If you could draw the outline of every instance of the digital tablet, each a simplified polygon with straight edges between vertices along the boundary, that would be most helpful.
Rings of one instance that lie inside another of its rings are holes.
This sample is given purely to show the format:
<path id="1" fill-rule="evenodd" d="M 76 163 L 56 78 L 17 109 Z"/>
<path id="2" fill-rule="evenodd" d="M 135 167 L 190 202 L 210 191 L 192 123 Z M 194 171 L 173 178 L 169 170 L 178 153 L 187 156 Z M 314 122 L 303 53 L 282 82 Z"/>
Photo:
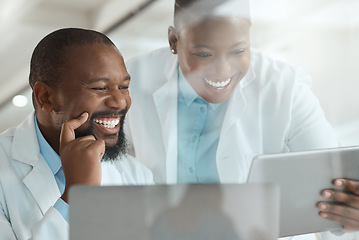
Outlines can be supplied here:
<path id="1" fill-rule="evenodd" d="M 69 193 L 70 203 L 70 240 L 96 240 L 100 239 L 113 240 L 121 239 L 128 240 L 179 240 L 188 239 L 255 240 L 261 239 L 272 240 L 277 240 L 279 229 L 279 189 L 277 185 L 271 184 L 179 184 L 175 185 L 129 186 L 75 186 L 71 188 Z"/>
<path id="2" fill-rule="evenodd" d="M 338 148 L 298 152 L 262 155 L 257 156 L 253 160 L 248 179 L 248 183 L 275 183 L 279 185 L 280 189 L 280 237 L 316 232 L 341 229 L 341 224 L 323 219 L 318 215 L 319 211 L 316 207 L 317 202 L 326 200 L 320 196 L 322 189 L 333 188 L 332 181 L 336 178 L 340 178 L 359 179 L 359 147 L 352 147 Z"/>

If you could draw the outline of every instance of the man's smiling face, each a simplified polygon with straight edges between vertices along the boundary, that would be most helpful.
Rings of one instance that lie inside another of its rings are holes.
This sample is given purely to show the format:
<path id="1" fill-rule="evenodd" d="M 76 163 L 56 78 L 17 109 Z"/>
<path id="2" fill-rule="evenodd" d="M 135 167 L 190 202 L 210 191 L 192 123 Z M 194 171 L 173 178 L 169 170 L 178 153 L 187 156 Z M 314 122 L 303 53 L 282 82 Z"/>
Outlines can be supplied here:
<path id="1" fill-rule="evenodd" d="M 98 43 L 94 44 L 87 44 L 82 46 L 70 47 L 66 48 L 64 56 L 68 59 L 63 67 L 59 86 L 54 97 L 56 98 L 56 104 L 55 108 L 58 126 L 66 121 L 77 117 L 84 112 L 89 113 L 89 119 L 76 132 L 76 136 L 93 135 L 98 139 L 100 138 L 105 140 L 106 148 L 105 158 L 116 158 L 118 154 L 125 151 L 125 139 L 123 131 L 123 124 L 125 115 L 130 107 L 131 103 L 129 92 L 130 77 L 126 69 L 123 58 L 116 48 L 112 45 Z"/>

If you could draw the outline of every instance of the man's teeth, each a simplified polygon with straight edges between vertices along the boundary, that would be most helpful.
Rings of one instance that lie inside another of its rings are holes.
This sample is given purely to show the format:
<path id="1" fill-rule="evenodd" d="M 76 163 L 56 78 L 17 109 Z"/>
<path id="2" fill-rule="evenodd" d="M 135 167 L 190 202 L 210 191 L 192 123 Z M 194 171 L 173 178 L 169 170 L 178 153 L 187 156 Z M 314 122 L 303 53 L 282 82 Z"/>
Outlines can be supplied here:
<path id="1" fill-rule="evenodd" d="M 228 80 L 220 82 L 213 82 L 205 78 L 204 79 L 208 85 L 209 84 L 211 86 L 218 88 L 222 88 L 226 86 L 230 83 L 231 79 L 230 77 Z"/>
<path id="2" fill-rule="evenodd" d="M 100 120 L 95 119 L 95 122 L 107 128 L 114 128 L 117 124 L 118 126 L 119 121 L 120 121 L 119 119 L 110 121 L 106 121 Z"/>

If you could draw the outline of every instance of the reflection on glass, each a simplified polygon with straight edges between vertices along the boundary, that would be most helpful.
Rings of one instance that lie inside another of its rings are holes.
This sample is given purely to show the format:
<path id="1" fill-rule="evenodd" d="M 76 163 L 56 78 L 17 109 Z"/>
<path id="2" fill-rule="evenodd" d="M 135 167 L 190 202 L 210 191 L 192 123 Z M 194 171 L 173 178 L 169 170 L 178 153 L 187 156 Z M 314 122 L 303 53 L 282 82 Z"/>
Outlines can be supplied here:
<path id="1" fill-rule="evenodd" d="M 190 185 L 176 184 L 174 185 L 130 186 L 77 186 L 71 195 L 70 236 L 81 236 L 85 239 L 100 239 L 104 236 L 108 239 L 161 240 L 203 240 L 277 240 L 279 231 L 279 189 L 276 185 L 268 184 L 196 184 Z"/>
<path id="2" fill-rule="evenodd" d="M 164 210 L 158 215 L 153 224 L 151 231 L 151 239 L 194 240 L 202 239 L 213 240 L 239 240 L 241 239 L 237 233 L 230 218 L 225 213 L 221 208 L 222 201 L 221 203 L 222 194 L 219 186 L 215 186 L 207 191 L 201 192 L 204 194 L 200 195 L 193 193 L 198 189 L 192 186 L 189 186 L 184 194 L 183 198 L 179 203 L 179 204 Z"/>
<path id="3" fill-rule="evenodd" d="M 250 15 L 249 0 L 177 0 L 175 4 L 174 23 L 168 30 L 169 46 L 128 61 L 128 69 L 132 79 L 130 88 L 133 104 L 127 120 L 130 133 L 129 141 L 135 150 L 134 155 L 148 165 L 153 172 L 156 183 L 184 183 L 245 182 L 253 157 L 262 154 L 299 151 L 335 147 L 339 144 L 317 98 L 311 89 L 311 77 L 303 69 L 274 59 L 251 47 L 250 33 L 252 25 Z"/>
<path id="4" fill-rule="evenodd" d="M 133 79 L 131 90 L 134 102 L 130 119 L 131 142 L 136 150 L 136 156 L 151 167 L 157 183 L 183 182 L 187 183 L 220 182 L 245 182 L 254 155 L 339 147 L 339 143 L 331 125 L 312 87 L 312 76 L 301 68 L 278 60 L 252 48 L 251 42 L 252 20 L 249 16 L 249 1 L 203 0 L 190 1 L 176 0 L 174 25 L 169 28 L 169 46 L 138 58 L 129 62 L 129 71 Z M 312 69 L 324 69 L 325 74 L 321 77 L 313 80 L 324 82 L 323 86 L 330 86 L 326 79 L 333 78 L 333 73 L 336 69 L 336 64 L 341 58 L 337 54 L 335 60 L 331 58 L 332 50 L 323 51 L 321 47 L 327 45 L 322 43 L 331 38 L 332 34 L 316 39 L 304 35 L 316 29 L 312 18 L 308 16 L 306 24 L 298 28 L 296 16 L 285 16 L 295 24 L 287 23 L 283 15 L 275 16 L 272 27 L 264 20 L 254 38 L 257 46 L 269 46 L 282 53 L 292 54 L 294 58 L 300 51 L 303 62 Z M 298 13 L 303 13 L 299 3 L 278 1 L 272 11 L 290 6 L 288 10 L 298 9 Z M 321 61 L 313 60 L 311 55 L 321 51 L 325 52 L 325 61 L 333 61 L 330 68 L 321 66 Z M 310 47 L 299 47 L 303 38 L 309 42 Z M 272 37 L 270 30 L 283 33 Z M 265 8 L 266 17 L 274 12 Z M 333 107 L 338 101 L 327 105 L 327 109 Z M 336 80 L 342 78 L 341 74 L 337 74 Z"/>
<path id="5" fill-rule="evenodd" d="M 279 190 L 276 185 L 264 184 L 229 184 L 225 185 L 221 184 L 180 184 L 178 185 L 159 185 L 144 189 L 146 193 L 144 199 L 146 199 L 145 207 L 146 223 L 150 240 L 193 240 L 198 239 L 219 240 L 274 240 L 278 238 L 279 222 Z"/>

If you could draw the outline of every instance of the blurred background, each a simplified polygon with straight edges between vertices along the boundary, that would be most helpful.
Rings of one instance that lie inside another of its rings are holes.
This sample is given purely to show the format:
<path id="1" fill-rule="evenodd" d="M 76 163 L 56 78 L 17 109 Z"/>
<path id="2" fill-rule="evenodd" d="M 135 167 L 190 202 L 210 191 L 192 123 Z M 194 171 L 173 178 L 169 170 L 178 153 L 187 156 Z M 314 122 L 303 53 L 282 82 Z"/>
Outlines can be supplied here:
<path id="1" fill-rule="evenodd" d="M 359 144 L 359 100 L 358 96 L 359 82 L 359 0 L 303 0 L 299 1 L 277 0 L 251 0 L 252 20 L 253 24 L 251 36 L 252 46 L 273 57 L 303 68 L 313 79 L 313 90 L 318 97 L 329 121 L 333 126 L 342 144 L 347 146 Z M 32 111 L 31 92 L 28 86 L 29 65 L 31 54 L 37 43 L 47 34 L 59 28 L 68 27 L 78 27 L 94 29 L 105 33 L 114 41 L 126 59 L 145 53 L 162 46 L 167 46 L 167 27 L 172 25 L 174 0 L 32 0 L 0 0 L 0 132 L 17 125 Z"/>

